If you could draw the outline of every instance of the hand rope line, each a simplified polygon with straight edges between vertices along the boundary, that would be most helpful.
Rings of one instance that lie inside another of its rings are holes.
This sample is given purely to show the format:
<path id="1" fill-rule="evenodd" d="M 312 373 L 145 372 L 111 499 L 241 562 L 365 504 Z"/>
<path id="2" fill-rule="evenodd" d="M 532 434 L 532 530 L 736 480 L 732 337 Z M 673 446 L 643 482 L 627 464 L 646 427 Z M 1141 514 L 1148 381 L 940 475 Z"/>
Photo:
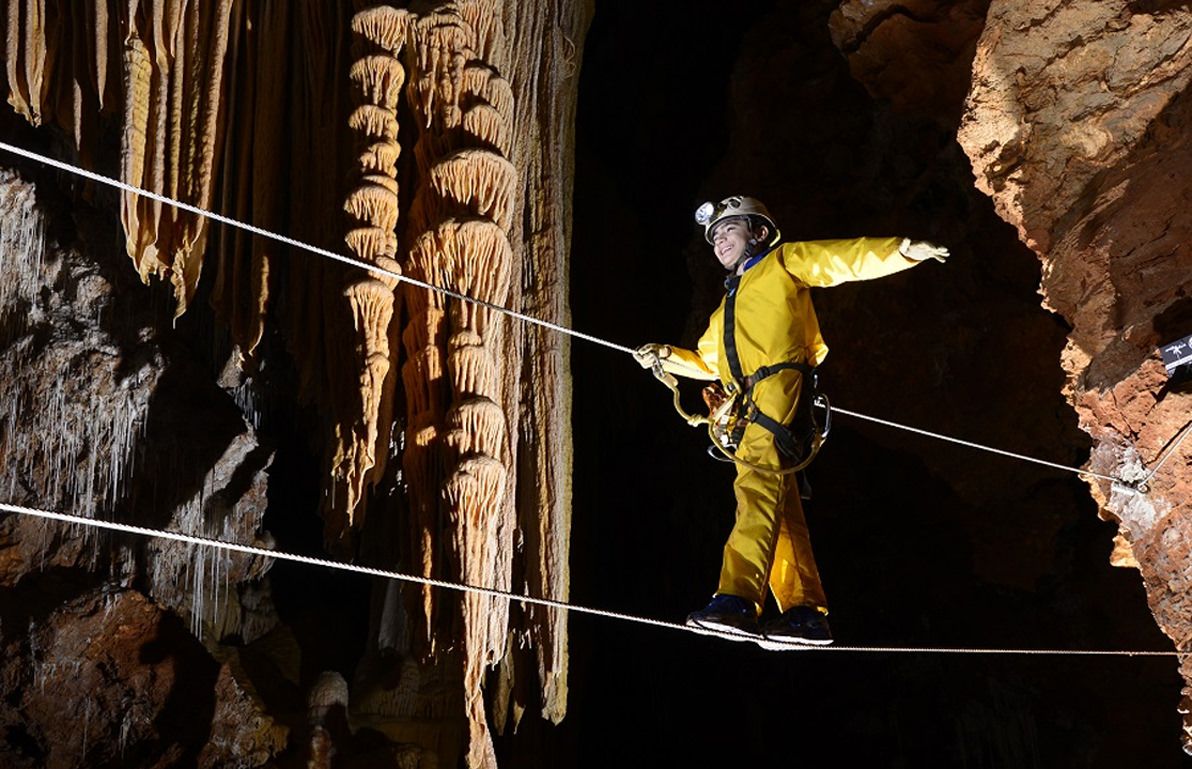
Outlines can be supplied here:
<path id="1" fill-rule="evenodd" d="M 1109 481 L 1128 486 L 1133 485 L 1120 478 L 1060 464 L 964 440 L 921 429 L 900 424 L 850 411 L 833 405 L 833 412 L 940 440 L 957 444 L 1056 469 Z"/>
<path id="2" fill-rule="evenodd" d="M 1166 462 L 1178 451 L 1179 447 L 1187 436 L 1192 428 L 1192 421 L 1184 426 L 1178 439 L 1163 455 L 1161 459 L 1143 480 L 1141 485 L 1146 485 Z"/>
<path id="3" fill-rule="evenodd" d="M 531 324 L 598 344 L 624 353 L 633 354 L 633 349 L 538 318 L 396 272 L 261 228 L 112 178 L 106 177 L 83 168 L 0 141 L 0 148 L 15 154 L 90 180 L 153 200 L 271 240 L 367 271 L 391 277 L 401 282 L 439 293 L 458 300 L 472 303 Z"/>
<path id="4" fill-rule="evenodd" d="M 514 593 L 507 591 L 453 582 L 342 562 L 305 556 L 176 532 L 143 527 L 4 503 L 0 503 L 0 511 L 153 538 L 171 540 L 210 548 L 311 565 L 348 572 L 498 598 L 611 619 L 703 635 L 730 637 L 737 635 L 743 640 L 755 640 L 755 636 L 743 633 L 718 633 L 677 623 Z M 887 647 L 831 645 L 827 646 L 799 645 L 791 651 L 829 651 L 866 653 L 1031 655 L 1076 656 L 1183 657 L 1190 653 L 1177 650 L 1076 650 L 1050 649 Z"/>
<path id="5" fill-rule="evenodd" d="M 157 201 L 313 254 L 374 273 L 386 275 L 405 283 L 442 294 L 460 301 L 469 302 L 534 325 L 597 344 L 633 356 L 635 349 L 507 308 L 355 259 L 171 198 L 5 142 L 0 141 L 0 148 L 17 155 L 96 182 Z M 906 431 L 1078 474 L 1110 481 L 1131 488 L 1146 484 L 1133 484 L 1123 479 L 1046 461 L 947 436 L 833 407 L 836 412 Z M 705 374 L 679 361 L 671 361 L 668 365 L 700 374 Z M 1146 479 L 1151 478 L 1163 463 L 1159 463 Z"/>

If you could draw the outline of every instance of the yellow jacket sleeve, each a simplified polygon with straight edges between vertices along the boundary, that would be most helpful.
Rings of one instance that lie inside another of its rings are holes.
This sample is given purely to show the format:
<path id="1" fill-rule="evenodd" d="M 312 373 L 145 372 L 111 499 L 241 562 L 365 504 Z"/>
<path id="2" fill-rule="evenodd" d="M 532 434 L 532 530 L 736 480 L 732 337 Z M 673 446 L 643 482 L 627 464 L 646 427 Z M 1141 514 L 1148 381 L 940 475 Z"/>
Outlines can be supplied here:
<path id="1" fill-rule="evenodd" d="M 670 347 L 670 354 L 662 360 L 663 368 L 674 375 L 703 380 L 715 380 L 719 378 L 718 371 L 720 335 L 719 311 L 717 311 L 694 351 L 676 347 Z"/>
<path id="2" fill-rule="evenodd" d="M 876 279 L 908 269 L 921 263 L 903 256 L 899 250 L 903 238 L 861 238 L 848 240 L 828 240 L 785 243 L 782 247 L 781 256 L 786 270 L 794 277 L 808 286 L 826 287 L 852 281 Z"/>

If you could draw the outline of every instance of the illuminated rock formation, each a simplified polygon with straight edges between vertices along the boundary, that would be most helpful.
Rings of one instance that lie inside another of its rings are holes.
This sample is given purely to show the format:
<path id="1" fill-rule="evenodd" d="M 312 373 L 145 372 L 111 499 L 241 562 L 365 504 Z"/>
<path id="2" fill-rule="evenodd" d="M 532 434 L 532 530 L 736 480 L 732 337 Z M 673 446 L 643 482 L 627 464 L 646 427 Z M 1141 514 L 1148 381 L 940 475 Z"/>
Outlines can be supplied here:
<path id="1" fill-rule="evenodd" d="M 293 367 L 297 381 L 287 395 L 316 415 L 306 438 L 323 456 L 320 508 L 327 548 L 339 557 L 519 593 L 566 600 L 570 490 L 568 345 L 489 308 L 398 284 L 402 274 L 490 304 L 564 322 L 576 59 L 591 10 L 586 3 L 549 5 L 468 0 L 402 9 L 371 2 L 134 3 L 74 5 L 55 2 L 10 3 L 4 22 L 9 104 L 30 126 L 57 126 L 70 140 L 69 160 L 119 175 L 120 181 L 351 256 L 378 269 L 363 272 L 191 214 L 121 191 L 118 216 L 135 276 L 168 280 L 182 324 L 205 295 L 232 337 L 227 365 L 217 360 L 219 387 L 244 409 L 245 419 L 198 452 L 187 475 L 161 499 L 127 477 L 164 477 L 176 454 L 148 452 L 169 439 L 150 416 L 167 355 L 157 350 L 133 369 L 117 353 L 87 376 L 58 380 L 22 350 L 5 348 L 8 464 L 22 465 L 23 501 L 89 512 L 114 512 L 234 541 L 269 540 L 262 528 L 270 452 L 255 436 L 253 398 L 270 372 Z M 490 727 L 516 726 L 537 675 L 542 715 L 557 723 L 566 711 L 566 633 L 561 612 L 524 609 L 505 599 L 457 595 L 411 588 L 413 636 L 382 633 L 364 642 L 379 654 L 400 654 L 406 681 L 428 688 L 403 699 L 372 690 L 350 700 L 386 731 L 431 709 L 441 714 L 441 725 L 412 737 L 453 763 L 452 747 L 466 743 L 472 766 L 495 764 Z M 193 631 L 223 656 L 225 638 L 254 645 L 283 631 L 266 600 L 258 612 L 245 592 L 262 581 L 267 566 L 249 558 L 188 558 L 186 547 L 147 545 L 143 557 L 115 557 L 120 578 L 141 580 L 156 600 L 190 617 Z M 81 536 L 69 538 L 43 554 L 30 526 L 12 522 L 3 579 L 15 585 L 40 562 L 78 566 Z M 27 191 L 5 186 L 5 250 L 40 265 L 45 250 Z M 33 272 L 4 273 L 5 342 L 23 339 L 19 316 L 57 276 Z M 400 592 L 385 585 L 376 601 L 378 618 L 402 615 Z M 110 192 L 82 184 L 79 205 L 110 208 Z M 107 340 L 82 335 L 79 354 L 101 358 Z M 470 737 L 454 733 L 457 703 L 470 720 Z M 73 427 L 61 436 L 17 410 Z M 485 675 L 499 664 L 501 685 L 485 693 Z M 404 158 L 399 133 L 413 144 Z M 340 739 L 327 729 L 315 742 Z M 49 468 L 67 468 L 65 484 Z"/>
<path id="2" fill-rule="evenodd" d="M 343 207 L 352 219 L 345 241 L 357 260 L 378 266 L 387 273 L 353 274 L 343 292 L 349 306 L 356 345 L 350 364 L 359 379 L 359 410 L 349 411 L 349 422 L 337 424 L 331 471 L 334 487 L 324 510 L 331 538 L 342 538 L 344 529 L 359 528 L 358 513 L 367 485 L 374 484 L 385 470 L 393 418 L 393 404 L 396 367 L 390 357 L 396 354 L 395 293 L 401 268 L 396 260 L 399 205 L 396 161 L 399 156 L 397 108 L 406 72 L 398 58 L 404 45 L 406 14 L 393 10 L 381 25 L 376 18 L 379 8 L 359 13 L 353 20 L 357 57 L 349 73 L 360 103 L 349 118 L 349 125 L 358 136 L 360 185 L 349 193 Z"/>
<path id="3" fill-rule="evenodd" d="M 1192 394 L 1167 380 L 1157 347 L 1192 332 L 1187 282 L 1192 266 L 1185 201 L 1190 192 L 1186 170 L 1192 162 L 1184 137 L 1192 118 L 1186 91 L 1192 79 L 1192 14 L 1183 4 L 1112 2 L 993 2 L 974 65 L 973 85 L 960 135 L 981 189 L 993 199 L 999 213 L 1042 259 L 1044 303 L 1072 325 L 1062 362 L 1068 377 L 1066 395 L 1095 444 L 1089 468 L 1130 481 L 1142 480 L 1172 450 L 1187 425 Z M 1115 564 L 1139 568 L 1157 622 L 1180 650 L 1192 644 L 1192 600 L 1187 577 L 1191 563 L 1187 544 L 1192 527 L 1187 474 L 1189 444 L 1184 443 L 1151 481 L 1146 495 L 1100 480 L 1090 483 L 1104 517 L 1119 524 Z M 1185 746 L 1192 751 L 1192 685 L 1184 689 Z M 1192 683 L 1192 661 L 1185 659 L 1180 670 Z"/>

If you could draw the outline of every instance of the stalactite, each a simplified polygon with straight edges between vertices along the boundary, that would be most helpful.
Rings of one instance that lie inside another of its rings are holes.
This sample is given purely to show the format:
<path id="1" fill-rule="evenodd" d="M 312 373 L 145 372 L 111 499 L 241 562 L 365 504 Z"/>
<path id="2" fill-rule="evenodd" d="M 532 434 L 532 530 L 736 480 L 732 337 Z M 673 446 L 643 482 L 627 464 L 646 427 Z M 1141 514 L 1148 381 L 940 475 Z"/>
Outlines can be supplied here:
<path id="1" fill-rule="evenodd" d="M 503 233 L 508 233 L 512 226 L 514 191 L 517 181 L 517 170 L 505 157 L 484 149 L 468 148 L 449 155 L 431 169 L 429 183 L 434 195 L 425 196 L 426 203 L 434 209 L 425 216 L 437 221 L 462 214 L 491 219 Z"/>
<path id="2" fill-rule="evenodd" d="M 510 83 L 499 74 L 498 70 L 481 62 L 469 62 L 464 71 L 464 79 L 462 87 L 466 97 L 479 100 L 495 109 L 503 120 L 511 124 L 513 120 L 514 97 Z"/>
<path id="3" fill-rule="evenodd" d="M 228 140 L 223 159 L 221 212 L 272 231 L 284 230 L 282 198 L 275 193 L 276 181 L 284 173 L 285 132 L 285 95 L 290 41 L 285 33 L 290 21 L 290 3 L 272 1 L 248 7 L 236 3 L 229 47 L 227 121 Z M 213 249 L 217 267 L 210 303 L 228 322 L 241 364 L 249 368 L 265 332 L 268 307 L 276 290 L 274 266 L 281 249 L 275 242 L 229 227 L 218 228 L 218 249 Z"/>
<path id="4" fill-rule="evenodd" d="M 465 81 L 469 63 L 477 60 L 477 27 L 462 16 L 459 7 L 449 4 L 414 26 L 412 50 L 416 55 L 409 87 L 410 101 L 422 129 L 415 147 L 416 166 L 423 183 L 417 188 L 410 221 L 416 235 L 410 255 L 411 269 L 456 292 L 498 305 L 506 299 L 513 259 L 506 230 L 516 174 L 505 158 L 472 151 L 468 148 L 496 148 L 499 130 L 491 126 L 480 140 L 468 113 L 487 110 L 499 117 L 495 109 L 465 89 L 481 80 L 473 74 Z M 447 352 L 452 412 L 435 416 L 439 423 L 450 421 L 441 450 L 448 452 L 444 493 L 456 567 L 462 579 L 503 589 L 509 587 L 514 523 L 503 494 L 464 493 L 475 481 L 469 468 L 483 466 L 488 475 L 499 478 L 502 489 L 511 477 L 511 450 L 495 352 L 503 319 L 472 303 L 453 300 L 445 304 L 453 333 Z M 465 697 L 471 728 L 469 766 L 490 766 L 495 761 L 483 706 L 483 669 L 497 661 L 507 642 L 508 603 L 469 595 L 463 599 Z M 486 46 L 494 41 L 499 20 L 483 8 L 469 9 Z M 485 413 L 503 426 L 464 416 Z M 497 408 L 484 410 L 475 396 L 481 396 Z M 421 322 L 412 314 L 411 325 Z M 469 451 L 483 447 L 491 452 Z"/>
<path id="5" fill-rule="evenodd" d="M 46 73 L 48 55 L 46 33 L 46 13 L 44 0 L 12 0 L 7 4 L 5 56 L 9 87 L 8 103 L 34 126 L 41 125 L 44 119 L 43 108 L 47 86 Z"/>
<path id="6" fill-rule="evenodd" d="M 444 496 L 453 518 L 454 546 L 461 563 L 461 578 L 468 584 L 490 585 L 499 565 L 501 545 L 499 523 L 495 519 L 501 508 L 507 471 L 502 463 L 491 457 L 476 455 L 460 462 L 444 486 Z M 471 735 L 468 756 L 469 767 L 496 766 L 491 738 L 488 732 L 482 686 L 485 668 L 497 661 L 491 645 L 476 646 L 477 641 L 484 643 L 484 636 L 477 637 L 477 630 L 490 631 L 494 608 L 492 598 L 469 592 L 463 598 L 463 611 L 468 647 L 465 652 L 464 690 Z M 504 633 L 497 651 L 504 650 Z"/>
<path id="7" fill-rule="evenodd" d="M 410 16 L 406 10 L 386 5 L 378 5 L 357 12 L 352 18 L 351 27 L 353 33 L 370 41 L 393 56 L 398 56 L 406 41 Z"/>
<path id="8" fill-rule="evenodd" d="M 396 260 L 399 193 L 395 162 L 399 153 L 397 109 L 405 79 L 405 70 L 399 59 L 408 18 L 407 14 L 376 7 L 358 11 L 351 24 L 355 34 L 354 61 L 348 70 L 358 104 L 347 123 L 357 136 L 359 184 L 348 195 L 343 208 L 353 220 L 344 240 L 357 259 L 400 274 L 401 268 Z M 395 346 L 390 343 L 394 315 L 396 278 L 374 274 L 369 278 L 352 275 L 343 293 L 349 305 L 356 342 L 352 365 L 357 373 L 359 408 L 348 411 L 348 418 L 338 420 L 331 472 L 337 491 L 324 511 L 330 536 L 343 536 L 342 531 L 358 528 L 363 520 L 365 486 L 375 482 L 386 467 L 395 383 Z"/>
<path id="9" fill-rule="evenodd" d="M 477 104 L 463 113 L 462 124 L 463 130 L 477 143 L 483 146 L 490 146 L 503 155 L 508 155 L 511 150 L 512 133 L 509 123 L 505 121 L 496 109 L 486 104 Z"/>
<path id="10" fill-rule="evenodd" d="M 223 124 L 220 119 L 231 0 L 178 7 L 139 9 L 125 44 L 126 129 L 122 151 L 122 178 L 127 183 L 204 208 L 210 208 L 213 196 L 215 164 L 223 138 Z M 197 286 L 207 235 L 206 218 L 169 208 L 126 191 L 123 195 L 122 218 L 128 238 L 128 251 L 144 281 L 152 274 L 169 278 L 174 285 L 177 315 L 184 312 Z"/>
<path id="11" fill-rule="evenodd" d="M 500 405 L 486 397 L 480 396 L 466 399 L 454 404 L 447 415 L 447 424 L 449 431 L 446 436 L 446 443 L 452 449 L 456 463 L 472 454 L 497 456 L 504 450 L 505 434 L 505 415 Z"/>

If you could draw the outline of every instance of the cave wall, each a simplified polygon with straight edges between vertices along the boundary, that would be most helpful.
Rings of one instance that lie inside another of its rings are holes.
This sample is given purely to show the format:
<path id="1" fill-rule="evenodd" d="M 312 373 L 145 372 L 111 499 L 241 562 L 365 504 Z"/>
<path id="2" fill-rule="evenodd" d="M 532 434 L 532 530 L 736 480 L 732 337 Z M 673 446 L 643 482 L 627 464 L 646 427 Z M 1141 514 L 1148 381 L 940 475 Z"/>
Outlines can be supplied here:
<path id="1" fill-rule="evenodd" d="M 1176 445 L 1188 423 L 1189 393 L 1176 380 L 1169 381 L 1158 348 L 1192 332 L 1187 293 L 1190 258 L 1187 247 L 1186 184 L 1189 65 L 1192 16 L 1184 4 L 1132 2 L 1036 4 L 993 2 L 974 64 L 973 84 L 959 138 L 971 160 L 980 187 L 1041 261 L 1043 302 L 1071 325 L 1062 357 L 1066 396 L 1094 444 L 1089 468 L 1130 482 L 1148 479 L 1146 493 L 1101 479 L 1089 484 L 1103 516 L 1118 524 L 1114 563 L 1139 569 L 1154 617 L 1178 650 L 1186 648 L 1189 640 L 1188 567 L 1187 453 Z M 1192 749 L 1189 691 L 1186 685 L 1180 711 L 1185 714 L 1185 747 Z M 1187 680 L 1192 671 L 1186 659 L 1180 668 Z M 1163 468 L 1151 479 L 1151 470 L 1164 460 Z"/>
<path id="2" fill-rule="evenodd" d="M 12 264 L 4 285 L 5 477 L 13 503 L 67 510 L 235 541 L 314 550 L 388 569 L 563 600 L 568 596 L 570 493 L 568 344 L 471 304 L 398 284 L 401 274 L 550 321 L 565 322 L 574 88 L 590 6 L 580 3 L 420 2 L 403 9 L 380 3 L 193 3 L 11 3 L 3 19 L 8 100 L 3 136 L 134 185 L 350 256 L 379 270 L 367 274 L 137 195 L 54 177 L 23 161 L 4 177 L 4 242 Z M 113 708 L 99 708 L 92 740 L 62 740 L 42 709 L 8 711 L 9 748 L 20 760 L 98 760 L 139 741 L 150 764 L 162 745 L 205 766 L 226 765 L 237 752 L 255 763 L 304 755 L 322 766 L 335 754 L 396 751 L 407 760 L 495 766 L 492 731 L 512 731 L 527 711 L 557 723 L 567 711 L 567 635 L 561 611 L 516 607 L 506 600 L 374 584 L 362 627 L 309 628 L 313 609 L 274 579 L 269 561 L 207 554 L 6 518 L 4 577 L 14 612 L 34 600 L 48 570 L 82 593 L 75 612 L 91 617 L 97 596 L 118 588 L 157 606 L 145 629 L 182 617 L 190 632 L 170 632 L 161 657 L 183 644 L 199 689 L 210 683 L 231 705 L 193 712 L 200 725 L 184 736 L 130 732 Z M 6 636 L 14 671 L 35 670 L 48 653 L 40 624 L 69 625 L 71 611 L 31 619 L 28 636 Z M 164 723 L 182 689 L 165 679 L 145 695 L 141 718 Z M 203 745 L 214 713 L 235 723 L 221 753 Z M 324 584 L 310 595 L 329 617 L 342 615 Z M 91 710 L 97 703 L 65 686 L 49 693 Z M 346 710 L 373 742 L 341 729 Z M 136 284 L 123 271 L 147 284 L 160 277 L 173 298 Z M 133 672 L 103 666 L 117 690 Z M 323 520 L 320 544 L 312 545 L 307 517 Z M 125 643 L 150 642 L 149 628 Z"/>

